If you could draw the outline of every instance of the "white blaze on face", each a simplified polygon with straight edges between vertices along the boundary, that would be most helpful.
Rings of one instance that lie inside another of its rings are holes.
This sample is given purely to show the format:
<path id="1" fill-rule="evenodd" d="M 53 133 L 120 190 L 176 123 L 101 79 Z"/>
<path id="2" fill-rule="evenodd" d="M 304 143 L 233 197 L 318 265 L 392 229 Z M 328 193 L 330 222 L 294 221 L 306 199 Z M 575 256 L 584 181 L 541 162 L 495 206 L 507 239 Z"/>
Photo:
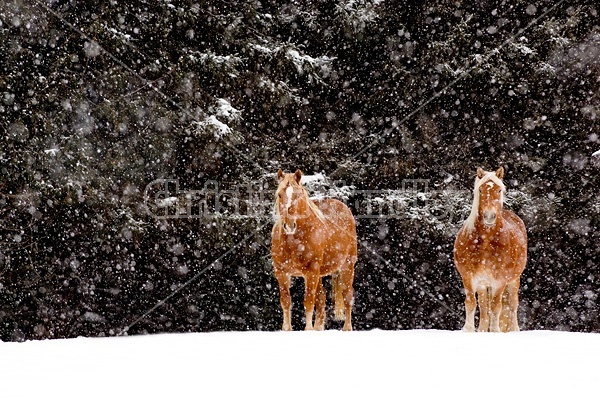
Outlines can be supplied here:
<path id="1" fill-rule="evenodd" d="M 490 181 L 485 184 L 489 186 L 489 187 L 493 187 L 495 185 L 494 182 Z"/>
<path id="2" fill-rule="evenodd" d="M 293 191 L 293 187 L 292 186 L 288 186 L 286 189 L 286 194 L 287 198 L 286 203 L 286 211 L 290 209 Z"/>

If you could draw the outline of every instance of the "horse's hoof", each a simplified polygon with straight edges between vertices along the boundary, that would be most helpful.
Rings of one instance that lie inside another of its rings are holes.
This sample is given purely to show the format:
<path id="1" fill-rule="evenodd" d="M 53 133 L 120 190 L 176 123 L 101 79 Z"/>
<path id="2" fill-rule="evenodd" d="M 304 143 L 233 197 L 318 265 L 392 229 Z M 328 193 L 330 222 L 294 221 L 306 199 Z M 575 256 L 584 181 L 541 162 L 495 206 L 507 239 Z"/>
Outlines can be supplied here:
<path id="1" fill-rule="evenodd" d="M 474 326 L 467 326 L 465 325 L 462 329 L 463 332 L 475 332 L 475 330 Z"/>
<path id="2" fill-rule="evenodd" d="M 283 325 L 282 327 L 282 331 L 290 331 L 292 330 L 291 325 Z"/>

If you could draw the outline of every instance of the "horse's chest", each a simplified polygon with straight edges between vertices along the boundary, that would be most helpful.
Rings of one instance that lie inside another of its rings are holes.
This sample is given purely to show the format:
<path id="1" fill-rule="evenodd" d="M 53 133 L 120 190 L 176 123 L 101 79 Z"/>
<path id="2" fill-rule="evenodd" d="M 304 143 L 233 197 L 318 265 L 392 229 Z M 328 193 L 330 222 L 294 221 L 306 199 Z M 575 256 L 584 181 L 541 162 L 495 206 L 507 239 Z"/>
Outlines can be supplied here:
<path id="1" fill-rule="evenodd" d="M 477 264 L 480 264 L 483 268 L 487 268 L 492 267 L 496 264 L 502 262 L 504 255 L 502 247 L 497 242 L 489 241 L 485 241 L 481 242 L 474 242 L 471 251 L 470 250 L 471 261 Z"/>
<path id="2" fill-rule="evenodd" d="M 318 248 L 315 248 L 313 243 L 306 237 L 288 237 L 284 244 L 290 260 L 294 263 L 300 264 L 300 265 L 308 263 L 314 260 L 318 256 L 319 252 Z"/>
<path id="3" fill-rule="evenodd" d="M 493 285 L 495 280 L 501 275 L 505 273 L 506 264 L 510 262 L 510 250 L 501 240 L 495 239 L 481 239 L 472 241 L 466 256 L 469 272 L 472 276 L 474 285 L 481 284 L 490 286 Z"/>

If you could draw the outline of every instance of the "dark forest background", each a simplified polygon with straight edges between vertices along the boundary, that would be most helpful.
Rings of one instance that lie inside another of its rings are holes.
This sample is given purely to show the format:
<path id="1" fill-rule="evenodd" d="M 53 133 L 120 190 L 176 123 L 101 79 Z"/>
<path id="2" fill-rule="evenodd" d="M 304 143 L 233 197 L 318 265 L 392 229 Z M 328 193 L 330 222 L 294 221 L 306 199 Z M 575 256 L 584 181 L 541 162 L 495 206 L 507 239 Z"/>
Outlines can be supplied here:
<path id="1" fill-rule="evenodd" d="M 280 329 L 281 317 L 276 281 L 272 275 L 269 245 L 272 217 L 237 216 L 225 211 L 212 218 L 156 218 L 147 210 L 145 187 L 156 179 L 177 179 L 181 190 L 200 190 L 211 180 L 230 190 L 246 183 L 267 191 L 274 189 L 277 168 L 327 176 L 312 192 L 349 192 L 346 198 L 358 218 L 359 252 L 355 285 L 354 329 L 461 328 L 464 318 L 462 286 L 452 261 L 453 238 L 468 210 L 475 169 L 505 167 L 510 207 L 525 219 L 529 236 L 529 261 L 522 278 L 520 328 L 598 332 L 600 209 L 599 149 L 600 85 L 600 10 L 596 1 L 318 1 L 302 2 L 5 0 L 0 3 L 0 340 L 13 340 L 174 332 Z M 366 218 L 362 202 L 353 199 L 353 189 L 402 194 L 409 199 L 396 217 Z M 294 284 L 294 329 L 303 328 L 301 279 Z M 418 179 L 428 186 L 419 193 L 402 191 L 403 182 Z M 327 328 L 342 327 L 330 319 Z M 165 298 L 164 304 L 142 316 Z"/>

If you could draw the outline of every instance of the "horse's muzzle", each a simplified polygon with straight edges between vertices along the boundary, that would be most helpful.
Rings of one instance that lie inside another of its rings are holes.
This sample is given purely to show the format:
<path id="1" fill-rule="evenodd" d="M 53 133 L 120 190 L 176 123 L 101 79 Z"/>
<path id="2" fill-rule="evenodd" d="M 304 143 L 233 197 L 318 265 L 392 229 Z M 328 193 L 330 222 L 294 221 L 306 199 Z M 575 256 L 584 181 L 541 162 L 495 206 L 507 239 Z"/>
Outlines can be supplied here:
<path id="1" fill-rule="evenodd" d="M 489 227 L 494 225 L 496 221 L 497 217 L 497 213 L 492 211 L 489 211 L 485 210 L 483 216 L 483 221 L 485 225 Z"/>
<path id="2" fill-rule="evenodd" d="M 289 235 L 294 234 L 295 231 L 297 226 L 296 222 L 294 221 L 291 227 L 286 223 L 284 221 L 283 226 L 284 232 Z"/>

